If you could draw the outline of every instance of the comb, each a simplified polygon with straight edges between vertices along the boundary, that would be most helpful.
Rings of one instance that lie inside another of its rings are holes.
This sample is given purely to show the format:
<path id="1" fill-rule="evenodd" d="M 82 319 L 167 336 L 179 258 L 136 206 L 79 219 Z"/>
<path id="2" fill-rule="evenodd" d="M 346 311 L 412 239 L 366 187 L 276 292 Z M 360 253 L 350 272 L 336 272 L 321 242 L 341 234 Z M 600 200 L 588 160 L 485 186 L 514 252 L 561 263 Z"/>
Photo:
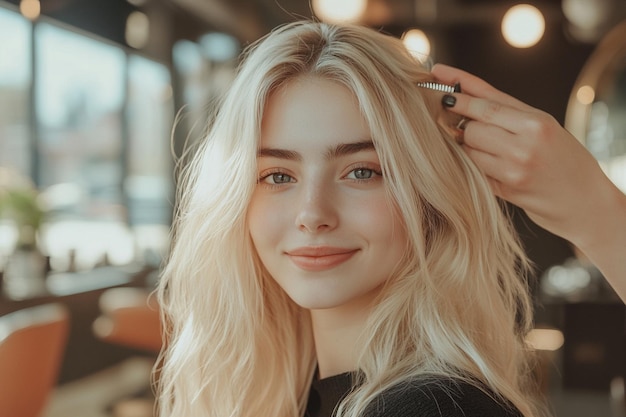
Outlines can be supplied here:
<path id="1" fill-rule="evenodd" d="M 421 82 L 417 83 L 417 87 L 425 88 L 446 93 L 451 93 L 460 92 L 460 86 L 461 85 L 457 84 L 453 86 L 445 84 L 434 82 Z"/>

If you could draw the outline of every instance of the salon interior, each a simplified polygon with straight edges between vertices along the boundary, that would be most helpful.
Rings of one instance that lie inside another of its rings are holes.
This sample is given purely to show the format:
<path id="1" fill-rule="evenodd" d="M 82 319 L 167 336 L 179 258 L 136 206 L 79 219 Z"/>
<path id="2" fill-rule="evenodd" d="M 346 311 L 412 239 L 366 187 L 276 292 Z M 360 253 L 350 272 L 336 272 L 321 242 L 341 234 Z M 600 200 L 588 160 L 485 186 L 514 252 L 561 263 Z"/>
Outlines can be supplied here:
<path id="1" fill-rule="evenodd" d="M 301 18 L 354 21 L 401 38 L 425 65 L 441 62 L 467 70 L 517 98 L 553 115 L 595 155 L 611 179 L 626 192 L 626 0 L 532 0 L 525 3 L 501 0 L 0 0 L 0 417 L 147 417 L 155 415 L 151 372 L 162 344 L 158 304 L 151 295 L 169 246 L 169 230 L 175 197 L 175 169 L 184 149 L 204 134 L 207 111 L 233 79 L 240 51 L 281 23 Z M 512 206 L 516 227 L 536 268 L 532 287 L 535 303 L 535 328 L 527 338 L 539 354 L 536 375 L 556 417 L 626 417 L 626 309 L 599 272 L 567 242 L 534 225 L 521 211 Z"/>

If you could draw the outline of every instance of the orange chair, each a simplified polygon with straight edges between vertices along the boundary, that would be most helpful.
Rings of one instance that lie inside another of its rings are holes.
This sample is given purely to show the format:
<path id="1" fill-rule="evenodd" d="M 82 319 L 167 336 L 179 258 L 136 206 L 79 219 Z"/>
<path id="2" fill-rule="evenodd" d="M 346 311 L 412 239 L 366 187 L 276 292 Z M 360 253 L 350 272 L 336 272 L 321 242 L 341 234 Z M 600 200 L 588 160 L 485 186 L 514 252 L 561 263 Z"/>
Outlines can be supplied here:
<path id="1" fill-rule="evenodd" d="M 150 293 L 145 289 L 129 287 L 107 289 L 100 297 L 99 303 L 102 313 L 93 324 L 93 330 L 96 336 L 104 341 L 124 346 L 148 351 L 152 353 L 159 352 L 162 346 L 162 338 L 159 307 L 155 300 L 150 297 Z"/>
<path id="2" fill-rule="evenodd" d="M 59 371 L 68 337 L 69 327 L 69 311 L 61 304 L 54 303 L 23 309 L 0 317 L 0 417 L 36 417 L 40 415 L 51 392 L 57 381 Z"/>
<path id="3" fill-rule="evenodd" d="M 162 348 L 162 336 L 159 306 L 155 299 L 150 297 L 150 293 L 146 288 L 124 287 L 109 289 L 102 293 L 99 299 L 101 314 L 93 323 L 93 332 L 100 340 L 117 345 L 146 351 L 156 359 L 156 355 Z M 146 380 L 146 388 L 126 398 L 121 398 L 111 405 L 112 414 L 116 416 L 152 416 L 154 407 L 154 395 L 149 380 Z M 158 380 L 158 371 L 153 377 L 153 381 Z"/>

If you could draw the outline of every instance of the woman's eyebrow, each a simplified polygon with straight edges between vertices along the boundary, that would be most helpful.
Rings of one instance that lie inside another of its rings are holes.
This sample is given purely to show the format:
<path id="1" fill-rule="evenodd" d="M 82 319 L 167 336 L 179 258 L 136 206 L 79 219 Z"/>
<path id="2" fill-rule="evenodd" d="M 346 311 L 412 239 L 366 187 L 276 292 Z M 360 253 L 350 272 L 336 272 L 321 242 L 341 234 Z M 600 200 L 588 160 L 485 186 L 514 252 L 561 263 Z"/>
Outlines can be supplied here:
<path id="1" fill-rule="evenodd" d="M 364 151 L 375 150 L 375 146 L 371 140 L 366 140 L 350 143 L 345 143 L 332 147 L 325 152 L 325 158 L 330 160 Z M 257 153 L 257 157 L 269 157 L 297 161 L 302 161 L 302 155 L 295 151 L 277 148 L 260 148 Z"/>
<path id="2" fill-rule="evenodd" d="M 288 160 L 301 161 L 303 157 L 297 152 L 293 151 L 284 149 L 272 148 L 260 148 L 257 153 L 257 157 L 269 157 Z"/>
<path id="3" fill-rule="evenodd" d="M 340 157 L 357 153 L 363 151 L 375 150 L 374 143 L 370 140 L 365 140 L 351 143 L 340 144 L 334 147 L 329 149 L 326 154 L 326 159 L 335 159 Z"/>

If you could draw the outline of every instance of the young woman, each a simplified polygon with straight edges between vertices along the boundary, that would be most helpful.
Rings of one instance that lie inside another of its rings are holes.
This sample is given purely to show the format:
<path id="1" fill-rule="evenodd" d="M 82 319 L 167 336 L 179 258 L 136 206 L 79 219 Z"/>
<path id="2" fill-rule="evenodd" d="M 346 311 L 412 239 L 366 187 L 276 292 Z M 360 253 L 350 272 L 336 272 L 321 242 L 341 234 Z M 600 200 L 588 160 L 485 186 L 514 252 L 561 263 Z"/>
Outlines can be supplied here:
<path id="1" fill-rule="evenodd" d="M 181 185 L 172 251 L 158 291 L 170 337 L 160 373 L 159 416 L 271 416 L 414 417 L 453 416 L 532 417 L 541 414 L 529 390 L 528 349 L 523 339 L 531 323 L 531 310 L 524 274 L 527 262 L 512 227 L 491 190 L 489 182 L 457 142 L 456 122 L 440 103 L 443 93 L 418 86 L 434 77 L 408 54 L 399 40 L 362 27 L 297 22 L 277 29 L 250 49 L 206 139 L 188 168 Z"/>

